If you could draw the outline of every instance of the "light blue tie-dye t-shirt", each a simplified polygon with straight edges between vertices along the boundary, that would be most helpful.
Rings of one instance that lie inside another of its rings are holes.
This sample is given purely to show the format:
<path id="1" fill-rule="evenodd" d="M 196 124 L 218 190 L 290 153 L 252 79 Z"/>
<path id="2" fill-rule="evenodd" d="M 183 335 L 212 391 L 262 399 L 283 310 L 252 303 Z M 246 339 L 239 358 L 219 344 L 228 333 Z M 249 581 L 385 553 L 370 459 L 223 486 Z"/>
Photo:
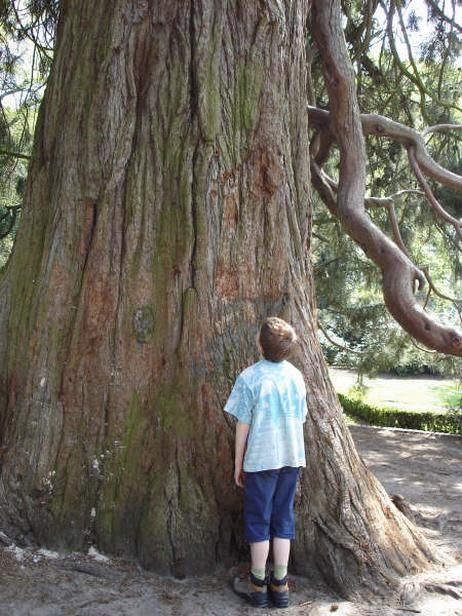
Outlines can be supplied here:
<path id="1" fill-rule="evenodd" d="M 234 416 L 241 422 L 250 424 L 243 467 L 245 472 L 253 472 L 281 468 L 285 466 L 297 467 L 306 466 L 303 432 L 303 426 L 307 412 L 305 384 L 301 373 L 289 361 L 273 362 L 263 359 L 243 371 L 238 377 L 225 407 L 225 411 Z"/>

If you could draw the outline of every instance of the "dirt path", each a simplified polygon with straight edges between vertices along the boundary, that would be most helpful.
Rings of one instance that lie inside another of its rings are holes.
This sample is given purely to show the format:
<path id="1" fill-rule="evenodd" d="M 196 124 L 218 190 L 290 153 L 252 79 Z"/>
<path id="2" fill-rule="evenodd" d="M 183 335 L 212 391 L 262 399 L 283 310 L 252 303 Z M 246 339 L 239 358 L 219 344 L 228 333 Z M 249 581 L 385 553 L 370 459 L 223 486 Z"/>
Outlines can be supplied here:
<path id="1" fill-rule="evenodd" d="M 321 616 L 334 613 L 340 616 L 403 616 L 418 613 L 428 616 L 462 616 L 462 600 L 440 592 L 444 590 L 462 595 L 462 438 L 404 431 L 357 426 L 350 427 L 362 457 L 392 495 L 398 493 L 412 504 L 417 522 L 444 555 L 445 567 L 405 581 L 401 596 L 371 605 L 343 601 L 331 593 L 319 580 L 294 578 L 291 608 L 277 612 L 291 616 Z M 141 570 L 134 565 L 114 560 L 103 560 L 99 554 L 62 556 L 44 551 L 24 550 L 11 546 L 0 550 L 0 616 L 152 616 L 232 616 L 251 614 L 264 614 L 265 610 L 252 610 L 235 597 L 228 586 L 232 571 L 221 571 L 210 577 L 182 580 L 163 578 Z"/>

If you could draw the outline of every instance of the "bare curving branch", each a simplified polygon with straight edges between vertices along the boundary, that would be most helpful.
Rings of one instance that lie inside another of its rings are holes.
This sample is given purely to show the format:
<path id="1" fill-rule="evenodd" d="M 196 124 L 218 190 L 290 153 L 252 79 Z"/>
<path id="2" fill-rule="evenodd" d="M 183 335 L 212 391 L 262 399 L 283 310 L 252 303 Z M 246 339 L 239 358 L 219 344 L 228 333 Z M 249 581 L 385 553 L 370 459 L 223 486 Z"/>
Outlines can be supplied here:
<path id="1" fill-rule="evenodd" d="M 415 156 L 421 170 L 425 175 L 447 187 L 458 191 L 462 191 L 462 177 L 446 169 L 437 163 L 427 151 L 424 135 L 412 128 L 378 114 L 359 114 L 363 135 L 375 135 L 397 141 L 407 148 L 413 146 L 415 150 Z M 331 120 L 329 111 L 308 106 L 308 110 L 311 126 L 322 131 L 332 130 L 330 126 Z"/>
<path id="2" fill-rule="evenodd" d="M 436 132 L 443 132 L 447 131 L 462 130 L 462 125 L 458 124 L 440 124 L 426 128 L 422 133 L 422 136 L 426 136 L 431 133 Z"/>
<path id="3" fill-rule="evenodd" d="M 383 207 L 387 210 L 390 223 L 392 230 L 395 243 L 406 256 L 411 259 L 403 240 L 401 234 L 393 200 L 391 197 L 385 198 L 379 198 L 369 197 L 364 199 L 366 207 Z"/>
<path id="4" fill-rule="evenodd" d="M 426 148 L 424 136 L 414 129 L 379 115 L 375 114 L 361 114 L 361 122 L 363 129 L 365 135 L 375 135 L 392 139 L 407 147 L 413 146 L 415 149 L 415 156 L 420 168 L 425 175 L 435 180 L 443 185 L 458 191 L 462 191 L 462 177 L 446 169 L 440 165 L 431 157 Z"/>
<path id="5" fill-rule="evenodd" d="M 422 173 L 416 158 L 414 146 L 408 148 L 408 153 L 410 164 L 414 173 L 426 196 L 428 201 L 435 212 L 441 219 L 453 226 L 458 236 L 462 239 L 462 225 L 461 221 L 450 215 L 439 202 L 434 195 L 428 183 Z"/>
<path id="6" fill-rule="evenodd" d="M 385 208 L 387 211 L 395 242 L 401 250 L 407 257 L 411 258 L 403 241 L 401 234 L 394 204 L 396 199 L 409 192 L 424 194 L 420 191 L 403 190 L 387 197 L 364 197 L 364 203 L 366 208 Z M 311 165 L 312 178 L 316 184 L 316 189 L 318 192 L 323 191 L 323 201 L 334 216 L 338 215 L 335 195 L 338 191 L 338 184 L 331 178 L 312 160 Z"/>
<path id="7" fill-rule="evenodd" d="M 318 319 L 317 324 L 318 328 L 329 342 L 334 346 L 342 350 L 352 354 L 359 355 L 365 355 L 365 351 L 358 351 L 341 344 L 340 344 L 333 340 L 333 338 L 328 334 L 326 330 Z"/>
<path id="8" fill-rule="evenodd" d="M 421 134 L 409 127 L 376 114 L 361 114 L 360 117 L 364 135 L 373 134 L 392 139 L 401 143 L 407 148 L 411 167 L 423 191 L 417 191 L 423 193 L 439 218 L 453 226 L 458 236 L 462 239 L 462 226 L 461 222 L 449 214 L 437 200 L 424 176 L 424 172 L 429 177 L 438 181 L 444 185 L 457 190 L 462 190 L 462 177 L 442 167 L 431 157 L 426 148 L 424 136 L 428 131 Z M 308 106 L 309 115 L 313 125 L 320 130 L 312 143 L 314 148 L 312 152 L 313 159 L 316 163 L 327 160 L 333 139 L 330 127 L 330 112 Z M 395 214 L 390 201 L 392 197 L 379 199 L 374 198 L 365 198 L 365 207 L 386 207 L 389 211 L 389 215 L 396 243 L 400 246 L 405 255 L 409 256 L 402 242 Z M 323 190 L 324 197 L 329 197 L 325 193 L 328 187 L 322 186 L 321 176 L 332 191 L 338 192 L 335 182 L 326 176 L 319 164 L 317 168 L 311 168 L 316 190 Z M 462 125 L 443 125 L 432 127 L 433 130 L 446 130 L 451 126 L 461 129 Z M 330 196 L 328 202 L 324 199 L 330 210 L 335 214 L 336 206 Z M 397 195 L 404 192 L 400 191 Z"/>
<path id="9" fill-rule="evenodd" d="M 429 348 L 448 354 L 462 356 L 462 332 L 439 323 L 418 304 L 415 297 L 415 288 L 423 285 L 423 275 L 405 253 L 372 222 L 365 209 L 365 184 L 366 174 L 364 134 L 376 134 L 393 138 L 406 146 L 415 148 L 415 156 L 422 172 L 458 190 L 462 190 L 462 178 L 440 167 L 427 153 L 423 137 L 415 131 L 380 116 L 360 114 L 356 96 L 354 75 L 343 36 L 338 0 L 314 0 L 312 33 L 322 59 L 324 76 L 328 92 L 331 112 L 316 113 L 315 123 L 321 124 L 332 133 L 340 152 L 340 161 L 338 190 L 336 195 L 324 177 L 318 161 L 313 164 L 318 167 L 313 178 L 315 188 L 320 186 L 329 199 L 335 199 L 336 205 L 332 207 L 346 232 L 362 247 L 365 252 L 381 269 L 383 276 L 383 294 L 388 310 L 408 333 Z"/>

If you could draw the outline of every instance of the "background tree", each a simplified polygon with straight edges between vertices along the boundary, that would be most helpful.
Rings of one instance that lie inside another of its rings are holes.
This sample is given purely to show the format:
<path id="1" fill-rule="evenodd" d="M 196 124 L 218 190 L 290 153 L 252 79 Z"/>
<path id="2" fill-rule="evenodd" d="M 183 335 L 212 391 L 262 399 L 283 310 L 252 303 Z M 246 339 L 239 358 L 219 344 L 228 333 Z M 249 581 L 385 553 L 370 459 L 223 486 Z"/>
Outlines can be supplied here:
<path id="1" fill-rule="evenodd" d="M 344 3 L 343 8 L 347 18 L 345 31 L 348 45 L 356 69 L 359 106 L 366 111 L 371 110 L 422 130 L 427 125 L 442 124 L 451 126 L 460 119 L 460 85 L 461 71 L 457 68 L 460 49 L 460 28 L 454 18 L 456 6 L 453 2 L 448 15 L 429 4 L 428 18 L 433 27 L 420 47 L 420 56 L 416 56 L 415 42 L 411 48 L 410 40 L 421 27 L 426 14 L 416 15 L 412 2 L 387 5 L 369 2 L 365 18 L 363 3 Z M 325 338 L 330 359 L 369 372 L 379 370 L 453 372 L 458 364 L 446 356 L 423 350 L 394 323 L 385 309 L 375 268 L 359 248 L 346 239 L 336 219 L 321 206 L 315 208 L 314 242 L 315 272 L 320 309 L 320 323 L 329 340 L 339 343 L 342 350 Z M 405 148 L 394 140 L 368 138 L 367 143 L 368 174 L 366 188 L 368 194 L 383 199 L 368 203 L 368 216 L 391 237 L 394 233 L 390 220 L 390 206 L 394 208 L 405 248 L 429 279 L 429 283 L 418 295 L 420 303 L 437 314 L 444 322 L 457 324 L 460 320 L 459 250 L 459 239 L 454 229 L 448 228 L 427 204 L 425 197 L 410 169 Z M 460 172 L 460 132 L 447 131 L 427 133 L 428 150 L 444 167 L 456 173 Z M 436 195 L 449 213 L 458 218 L 457 205 L 461 198 L 455 192 L 433 185 Z M 314 53 L 312 64 L 313 88 L 312 101 L 324 107 L 326 103 L 322 78 Z M 335 176 L 338 160 L 334 155 L 328 173 Z M 405 41 L 398 55 L 398 38 Z"/>
<path id="2" fill-rule="evenodd" d="M 54 42 L 54 29 L 57 17 L 57 2 L 52 0 L 36 0 L 26 3 L 14 1 L 0 3 L 0 183 L 0 268 L 3 267 L 11 251 L 20 214 L 28 161 L 30 157 L 33 135 L 38 105 L 42 96 L 44 83 L 49 72 Z"/>
<path id="3" fill-rule="evenodd" d="M 358 457 L 329 381 L 318 340 L 310 258 L 311 209 L 305 42 L 307 23 L 314 23 L 322 53 L 334 54 L 325 74 L 336 70 L 344 99 L 329 91 L 336 137 L 344 154 L 340 125 L 351 135 L 350 120 L 359 123 L 352 74 L 346 59 L 339 2 L 315 2 L 312 16 L 308 0 L 281 3 L 100 1 L 82 0 L 78 7 L 70 1 L 61 2 L 55 57 L 39 117 L 16 244 L 0 285 L 0 409 L 1 433 L 0 520 L 12 535 L 54 546 L 81 549 L 95 541 L 101 549 L 136 558 L 159 571 L 200 572 L 240 550 L 240 497 L 232 483 L 232 430 L 221 410 L 236 373 L 255 358 L 254 339 L 258 321 L 273 313 L 291 320 L 303 336 L 297 360 L 307 379 L 310 401 L 310 419 L 306 434 L 309 461 L 299 505 L 299 538 L 294 547 L 295 566 L 302 572 L 317 566 L 335 588 L 346 595 L 361 587 L 379 594 L 395 582 L 397 576 L 426 566 L 434 556 L 419 533 L 397 510 Z M 364 178 L 364 154 L 361 140 L 352 142 L 358 168 L 342 168 L 340 182 L 355 181 L 360 194 Z"/>

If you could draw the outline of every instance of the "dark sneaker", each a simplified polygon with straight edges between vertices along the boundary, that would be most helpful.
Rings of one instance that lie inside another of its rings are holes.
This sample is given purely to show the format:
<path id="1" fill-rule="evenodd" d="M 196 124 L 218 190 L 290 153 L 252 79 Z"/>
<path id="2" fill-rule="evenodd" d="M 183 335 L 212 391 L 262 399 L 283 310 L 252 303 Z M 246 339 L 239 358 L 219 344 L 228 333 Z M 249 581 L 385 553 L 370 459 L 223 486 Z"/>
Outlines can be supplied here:
<path id="1" fill-rule="evenodd" d="M 268 594 L 271 601 L 275 607 L 280 608 L 284 608 L 288 607 L 289 603 L 289 589 L 287 576 L 281 580 L 276 580 L 272 574 L 268 588 Z"/>
<path id="2" fill-rule="evenodd" d="M 250 573 L 250 577 L 242 579 L 239 577 L 234 578 L 232 586 L 235 593 L 242 597 L 254 607 L 268 607 L 267 579 L 261 580 L 255 577 Z"/>

